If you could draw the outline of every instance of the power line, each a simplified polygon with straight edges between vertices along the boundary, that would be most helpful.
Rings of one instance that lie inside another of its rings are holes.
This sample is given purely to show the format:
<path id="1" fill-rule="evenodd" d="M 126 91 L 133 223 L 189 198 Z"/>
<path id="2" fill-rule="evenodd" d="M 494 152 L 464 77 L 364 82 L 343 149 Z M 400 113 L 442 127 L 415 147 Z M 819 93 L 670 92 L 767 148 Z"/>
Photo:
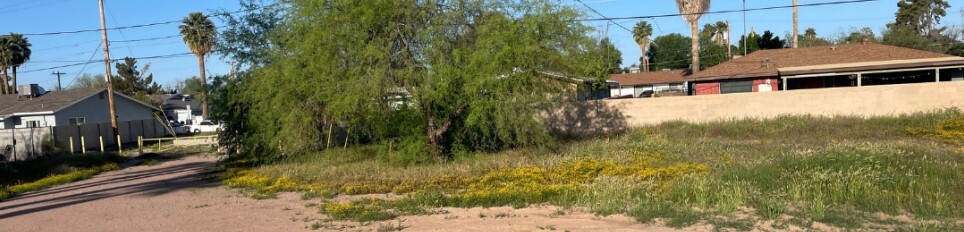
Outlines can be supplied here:
<path id="1" fill-rule="evenodd" d="M 98 63 L 102 61 L 92 61 L 92 58 L 91 61 L 71 64 L 63 65 L 52 67 L 36 69 L 32 70 L 18 71 L 18 73 L 27 73 L 34 72 L 51 70 L 61 68 L 70 67 L 89 64 L 92 63 Z M 194 55 L 193 53 L 187 52 L 185 53 L 177 53 L 171 54 L 150 56 L 138 57 L 131 57 L 139 60 L 150 59 L 158 59 L 175 58 L 182 57 L 190 55 Z M 123 58 L 119 59 L 110 59 L 111 62 L 115 62 L 123 60 Z M 97 54 L 95 51 L 93 54 Z"/>
<path id="2" fill-rule="evenodd" d="M 623 29 L 631 33 L 632 33 L 632 30 L 613 20 L 608 18 L 604 15 L 598 11 L 588 5 L 581 0 L 577 0 L 577 2 L 578 2 L 584 6 L 598 15 L 622 28 Z"/>
<path id="3" fill-rule="evenodd" d="M 41 36 L 54 35 L 73 34 L 91 32 L 98 32 L 103 29 L 87 29 L 68 31 L 49 32 L 31 33 L 22 33 L 22 35 L 29 36 Z M 168 24 L 177 23 L 181 22 L 183 20 L 170 20 L 172 21 L 167 21 L 150 23 L 116 27 L 110 28 L 106 28 L 106 30 L 118 30 L 138 28 L 155 26 Z M 223 16 L 231 14 L 262 9 L 267 8 L 274 7 L 280 4 L 280 2 L 272 4 L 258 7 L 254 9 L 247 9 L 230 12 L 220 13 L 214 13 L 207 16 L 219 16 Z"/>
<path id="4" fill-rule="evenodd" d="M 127 40 L 123 40 L 111 41 L 109 42 L 116 43 L 122 43 L 135 42 L 146 41 L 159 40 L 173 38 L 177 38 L 182 36 L 180 35 L 172 35 L 170 36 L 157 37 L 149 38 L 137 39 Z"/>
<path id="5" fill-rule="evenodd" d="M 755 8 L 733 10 L 713 11 L 702 13 L 685 13 L 669 14 L 659 15 L 641 16 L 619 17 L 607 17 L 599 18 L 579 19 L 575 21 L 607 21 L 629 19 L 639 19 L 654 18 L 673 17 L 699 14 L 703 15 L 708 14 L 720 14 L 742 12 L 769 10 L 777 9 L 792 8 L 794 5 L 787 5 L 785 6 L 778 6 Z M 852 0 L 850 1 L 824 2 L 822 3 L 798 4 L 797 7 L 821 6 L 832 5 L 849 4 L 854 3 L 875 2 L 881 0 Z"/>

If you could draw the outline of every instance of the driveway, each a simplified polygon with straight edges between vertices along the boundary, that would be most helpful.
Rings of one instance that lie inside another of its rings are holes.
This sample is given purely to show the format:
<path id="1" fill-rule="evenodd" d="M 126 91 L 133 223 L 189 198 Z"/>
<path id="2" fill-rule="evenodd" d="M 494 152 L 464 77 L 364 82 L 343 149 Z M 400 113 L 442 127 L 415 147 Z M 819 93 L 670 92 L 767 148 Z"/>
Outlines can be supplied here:
<path id="1" fill-rule="evenodd" d="M 0 231 L 298 231 L 305 231 L 310 223 L 318 218 L 317 207 L 308 207 L 293 194 L 280 195 L 276 200 L 256 200 L 243 196 L 239 191 L 220 187 L 205 170 L 216 163 L 214 157 L 189 157 L 166 162 L 153 166 L 137 166 L 102 174 L 90 179 L 22 195 L 0 203 Z"/>

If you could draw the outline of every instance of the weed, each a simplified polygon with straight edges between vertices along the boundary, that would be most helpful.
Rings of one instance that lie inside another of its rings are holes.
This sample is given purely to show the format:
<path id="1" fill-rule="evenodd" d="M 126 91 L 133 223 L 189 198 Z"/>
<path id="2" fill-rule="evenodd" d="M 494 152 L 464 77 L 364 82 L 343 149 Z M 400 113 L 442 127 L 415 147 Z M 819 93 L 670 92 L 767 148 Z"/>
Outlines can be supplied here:
<path id="1" fill-rule="evenodd" d="M 154 159 L 146 159 L 142 164 L 142 165 L 147 166 L 154 166 L 160 164 L 160 162 L 158 160 Z"/>
<path id="2" fill-rule="evenodd" d="M 380 232 L 401 231 L 409 227 L 410 226 L 405 226 L 401 223 L 405 220 L 401 220 L 397 221 L 397 224 L 387 223 L 389 224 L 380 224 L 376 231 Z"/>

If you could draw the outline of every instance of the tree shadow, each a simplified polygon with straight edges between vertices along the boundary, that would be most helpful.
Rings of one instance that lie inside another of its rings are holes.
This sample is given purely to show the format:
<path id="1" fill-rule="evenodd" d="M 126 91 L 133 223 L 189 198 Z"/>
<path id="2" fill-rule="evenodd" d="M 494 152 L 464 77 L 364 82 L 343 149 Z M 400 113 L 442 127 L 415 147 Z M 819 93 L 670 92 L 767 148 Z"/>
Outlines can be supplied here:
<path id="1" fill-rule="evenodd" d="M 96 178 L 91 180 L 79 182 L 19 196 L 0 203 L 0 219 L 10 218 L 89 202 L 121 196 L 138 195 L 146 197 L 152 197 L 162 195 L 189 188 L 206 188 L 219 186 L 217 182 L 213 180 L 214 172 L 204 171 L 214 162 L 192 162 L 172 166 L 126 173 L 119 173 L 107 178 Z M 65 193 L 75 191 L 79 193 L 36 200 L 40 197 Z M 172 174 L 172 178 L 150 180 L 149 178 Z M 114 187 L 104 188 L 99 187 L 110 184 L 119 185 Z"/>
<path id="2" fill-rule="evenodd" d="M 628 129 L 627 117 L 623 114 L 619 108 L 606 103 L 601 100 L 590 100 L 590 101 L 565 102 L 558 107 L 549 111 L 545 121 L 547 127 L 554 136 L 564 138 L 579 138 L 608 133 L 618 133 Z"/>

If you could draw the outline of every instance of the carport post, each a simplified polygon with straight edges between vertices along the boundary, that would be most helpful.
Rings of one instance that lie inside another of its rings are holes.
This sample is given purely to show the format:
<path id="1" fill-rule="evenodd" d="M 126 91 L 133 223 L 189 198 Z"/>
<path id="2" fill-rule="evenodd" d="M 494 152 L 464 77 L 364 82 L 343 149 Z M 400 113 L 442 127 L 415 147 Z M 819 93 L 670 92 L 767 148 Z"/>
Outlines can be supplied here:
<path id="1" fill-rule="evenodd" d="M 937 68 L 935 68 L 935 82 L 940 82 L 940 72 L 939 74 L 940 70 Z"/>
<path id="2" fill-rule="evenodd" d="M 85 137 L 83 136 L 80 137 L 81 141 L 80 139 L 81 142 L 82 154 L 86 154 Z"/>
<path id="3" fill-rule="evenodd" d="M 857 77 L 856 78 L 857 82 L 857 86 L 859 87 L 862 86 L 862 73 L 857 73 Z"/>
<path id="4" fill-rule="evenodd" d="M 138 136 L 137 138 L 138 150 L 139 154 L 137 155 L 143 155 L 143 140 L 142 136 Z"/>
<path id="5" fill-rule="evenodd" d="M 787 91 L 788 90 L 787 87 L 787 79 L 788 81 L 787 77 L 782 77 L 783 91 Z"/>
<path id="6" fill-rule="evenodd" d="M 73 154 L 75 153 L 74 146 L 73 137 L 71 136 L 69 137 L 70 153 Z"/>
<path id="7" fill-rule="evenodd" d="M 104 153 L 105 150 L 104 149 L 103 136 L 99 136 L 99 140 L 100 150 L 101 153 Z"/>

